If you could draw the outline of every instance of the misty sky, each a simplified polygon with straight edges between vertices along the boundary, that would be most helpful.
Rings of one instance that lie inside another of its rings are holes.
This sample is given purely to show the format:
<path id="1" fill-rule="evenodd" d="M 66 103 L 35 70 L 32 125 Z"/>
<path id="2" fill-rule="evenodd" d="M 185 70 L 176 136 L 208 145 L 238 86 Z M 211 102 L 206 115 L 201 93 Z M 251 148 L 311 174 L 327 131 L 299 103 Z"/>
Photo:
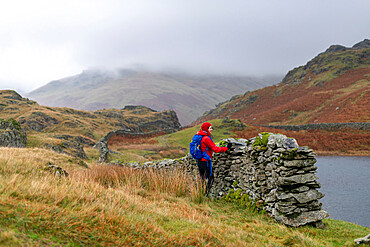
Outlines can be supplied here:
<path id="1" fill-rule="evenodd" d="M 13 0 L 0 2 L 0 89 L 14 89 L 22 93 L 35 89 L 53 80 L 73 75 L 90 68 L 141 68 L 153 70 L 174 70 L 184 72 L 247 75 L 284 75 L 293 68 L 304 64 L 319 53 L 325 51 L 331 44 L 339 44 L 349 47 L 366 38 L 370 38 L 370 0 L 364 0 L 181 0 L 43 0 Z"/>

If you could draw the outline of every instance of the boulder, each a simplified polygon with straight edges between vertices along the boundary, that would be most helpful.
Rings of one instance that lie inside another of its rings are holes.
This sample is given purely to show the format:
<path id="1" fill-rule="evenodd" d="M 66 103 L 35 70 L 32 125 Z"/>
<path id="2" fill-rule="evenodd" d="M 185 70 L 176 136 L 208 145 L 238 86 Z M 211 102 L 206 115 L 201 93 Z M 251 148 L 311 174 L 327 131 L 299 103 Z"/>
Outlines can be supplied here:
<path id="1" fill-rule="evenodd" d="M 297 141 L 293 138 L 289 138 L 286 136 L 282 134 L 279 134 L 269 133 L 267 144 L 267 147 L 273 148 L 278 147 L 276 148 L 292 149 L 297 148 L 299 147 Z M 262 138 L 261 136 L 260 138 Z"/>
<path id="2" fill-rule="evenodd" d="M 370 234 L 367 235 L 367 236 L 360 238 L 355 239 L 354 242 L 357 244 L 365 244 L 370 245 Z"/>
<path id="3" fill-rule="evenodd" d="M 299 147 L 297 141 L 293 138 L 287 138 L 284 140 L 283 147 L 287 149 L 292 149 L 297 148 Z"/>
<path id="4" fill-rule="evenodd" d="M 107 162 L 108 158 L 108 155 L 110 151 L 108 147 L 108 142 L 102 138 L 92 147 L 99 150 L 99 158 L 98 162 L 100 163 L 104 163 Z"/>
<path id="5" fill-rule="evenodd" d="M 273 148 L 277 147 L 278 148 L 282 148 L 286 138 L 288 138 L 284 135 L 280 134 L 272 134 L 268 137 L 268 141 L 267 146 Z M 281 150 L 284 151 L 284 149 Z"/>
<path id="6" fill-rule="evenodd" d="M 324 210 L 313 211 L 303 212 L 298 215 L 299 216 L 293 217 L 288 217 L 279 213 L 277 210 L 273 210 L 273 215 L 275 220 L 280 223 L 294 227 L 297 227 L 305 225 L 312 223 L 318 222 L 328 217 L 328 213 Z"/>
<path id="7" fill-rule="evenodd" d="M 7 120 L 0 120 L 0 146 L 7 147 L 16 147 L 21 148 L 26 147 L 27 137 L 26 133 L 19 123 L 13 119 L 9 119 Z"/>
<path id="8" fill-rule="evenodd" d="M 19 119 L 19 121 L 27 130 L 31 130 L 39 132 L 41 132 L 46 128 L 59 123 L 58 120 L 48 115 L 43 112 L 38 111 L 34 111 L 36 112 L 33 112 L 26 118 L 23 117 Z"/>
<path id="9" fill-rule="evenodd" d="M 58 177 L 68 177 L 69 175 L 67 171 L 66 171 L 62 168 L 55 165 L 51 162 L 48 162 L 47 167 L 44 169 L 46 170 L 53 174 L 54 175 Z"/>

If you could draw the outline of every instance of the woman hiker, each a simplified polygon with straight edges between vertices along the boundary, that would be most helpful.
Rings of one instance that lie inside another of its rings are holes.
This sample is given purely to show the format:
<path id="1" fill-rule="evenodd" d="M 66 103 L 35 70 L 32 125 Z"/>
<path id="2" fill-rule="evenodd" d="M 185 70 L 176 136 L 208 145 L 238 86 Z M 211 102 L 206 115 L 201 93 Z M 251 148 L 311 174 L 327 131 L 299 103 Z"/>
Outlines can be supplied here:
<path id="1" fill-rule="evenodd" d="M 197 134 L 202 136 L 201 143 L 201 151 L 203 152 L 208 151 L 206 152 L 209 157 L 197 160 L 197 164 L 199 169 L 200 176 L 203 181 L 208 180 L 206 188 L 206 194 L 208 195 L 210 189 L 214 180 L 214 178 L 212 170 L 212 158 L 213 152 L 219 153 L 228 151 L 228 147 L 218 147 L 216 146 L 211 138 L 211 134 L 213 130 L 211 123 L 207 122 L 206 122 L 201 125 L 201 130 L 198 131 Z"/>

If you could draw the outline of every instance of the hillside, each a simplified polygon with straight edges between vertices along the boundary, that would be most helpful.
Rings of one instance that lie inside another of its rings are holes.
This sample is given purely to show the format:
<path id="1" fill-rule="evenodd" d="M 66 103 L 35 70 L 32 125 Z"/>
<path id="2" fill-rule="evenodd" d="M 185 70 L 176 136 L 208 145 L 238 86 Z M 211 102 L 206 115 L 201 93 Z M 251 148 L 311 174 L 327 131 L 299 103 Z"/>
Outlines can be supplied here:
<path id="1" fill-rule="evenodd" d="M 287 73 L 283 80 L 278 84 L 233 97 L 228 101 L 207 112 L 194 123 L 199 123 L 206 120 L 228 117 L 237 118 L 248 124 L 283 125 L 292 125 L 314 123 L 336 123 L 359 122 L 370 122 L 370 40 L 366 39 L 350 48 L 338 45 L 331 46 L 324 52 L 319 54 L 305 65 L 295 68 Z"/>
<path id="2" fill-rule="evenodd" d="M 369 130 L 365 130 L 348 128 L 329 129 L 301 130 L 302 131 L 277 129 L 258 126 L 246 125 L 235 119 L 214 119 L 210 121 L 215 129 L 212 134 L 212 138 L 216 143 L 229 137 L 250 139 L 263 132 L 280 133 L 290 137 L 294 137 L 300 146 L 307 146 L 313 149 L 319 155 L 370 156 L 370 137 Z M 133 161 L 144 162 L 152 160 L 160 160 L 164 158 L 180 158 L 185 156 L 189 151 L 189 143 L 192 137 L 200 128 L 200 124 L 191 127 L 187 127 L 173 133 L 149 138 L 113 138 L 109 143 L 109 148 L 118 153 L 109 155 L 109 161 L 117 161 L 126 162 Z"/>
<path id="3" fill-rule="evenodd" d="M 86 111 L 63 107 L 48 107 L 40 105 L 36 102 L 23 97 L 16 92 L 11 90 L 0 90 L 0 119 L 7 119 L 12 118 L 19 122 L 23 128 L 27 131 L 27 134 L 44 135 L 44 137 L 48 135 L 62 135 L 62 134 L 82 136 L 91 140 L 96 141 L 108 132 L 118 129 L 123 129 L 134 132 L 156 132 L 171 133 L 181 128 L 175 111 L 168 111 L 158 112 L 143 106 L 127 106 L 123 109 L 109 109 L 94 111 Z"/>
<path id="4" fill-rule="evenodd" d="M 88 110 L 95 110 L 113 108 L 119 109 L 127 105 L 142 105 L 158 111 L 167 110 L 174 110 L 177 114 L 181 124 L 185 125 L 193 121 L 206 111 L 212 108 L 217 104 L 226 100 L 242 91 L 253 90 L 273 84 L 280 79 L 276 78 L 264 78 L 262 79 L 250 77 L 222 76 L 198 76 L 185 74 L 165 73 L 161 73 L 127 70 L 122 69 L 117 71 L 87 70 L 80 74 L 51 82 L 44 86 L 25 95 L 43 105 L 61 107 L 70 107 L 75 109 Z"/>

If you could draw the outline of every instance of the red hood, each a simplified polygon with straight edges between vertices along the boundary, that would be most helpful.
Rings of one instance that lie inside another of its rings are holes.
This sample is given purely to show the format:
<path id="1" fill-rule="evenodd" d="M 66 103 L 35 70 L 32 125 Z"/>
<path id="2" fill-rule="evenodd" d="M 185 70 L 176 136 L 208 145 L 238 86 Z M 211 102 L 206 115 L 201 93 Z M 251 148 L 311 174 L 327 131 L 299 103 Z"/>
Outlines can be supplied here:
<path id="1" fill-rule="evenodd" d="M 208 132 L 201 130 L 200 129 L 197 133 L 197 135 L 208 136 L 210 136 Z"/>

